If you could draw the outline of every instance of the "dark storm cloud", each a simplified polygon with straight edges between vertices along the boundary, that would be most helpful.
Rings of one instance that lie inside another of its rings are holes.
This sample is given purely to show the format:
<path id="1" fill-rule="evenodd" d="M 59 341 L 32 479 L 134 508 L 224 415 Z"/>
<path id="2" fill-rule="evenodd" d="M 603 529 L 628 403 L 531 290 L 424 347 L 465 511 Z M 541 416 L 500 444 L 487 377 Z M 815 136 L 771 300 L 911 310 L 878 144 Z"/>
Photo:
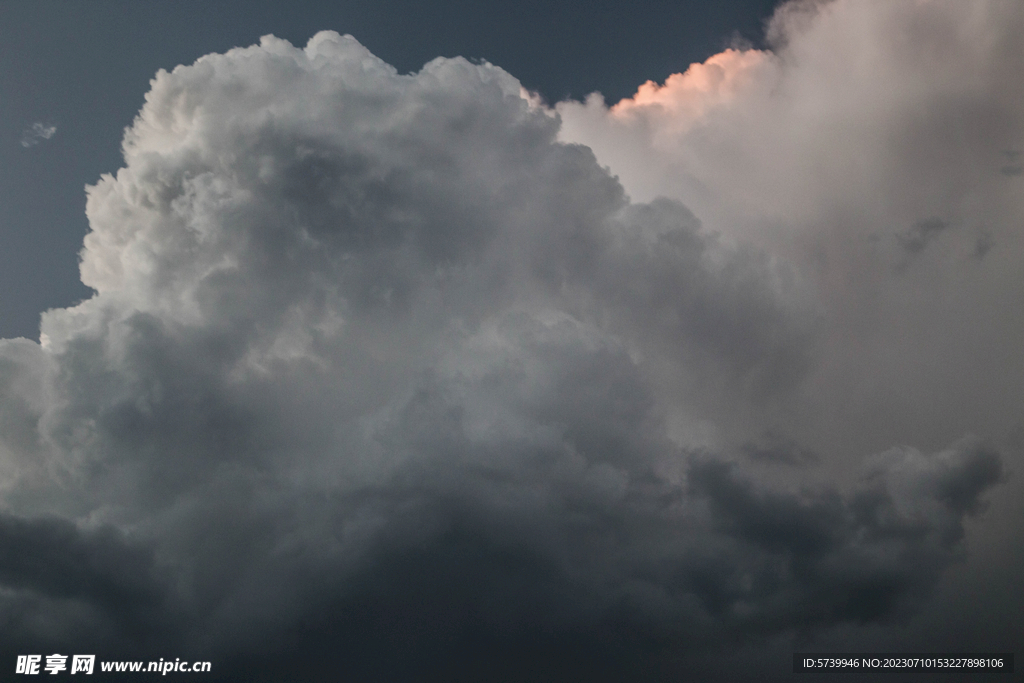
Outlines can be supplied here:
<path id="1" fill-rule="evenodd" d="M 128 541 L 122 532 L 109 526 L 83 530 L 68 520 L 52 517 L 23 518 L 5 513 L 0 520 L 0 547 L 4 548 L 0 562 L 0 581 L 4 587 L 3 608 L 4 655 L 37 651 L 42 646 L 54 648 L 91 647 L 104 651 L 116 642 L 133 642 L 142 652 L 153 642 L 173 639 L 176 608 L 168 582 L 156 570 L 151 548 Z"/>
<path id="2" fill-rule="evenodd" d="M 978 440 L 963 440 L 931 456 L 903 446 L 871 458 L 866 474 L 845 486 L 804 482 L 809 452 L 783 429 L 755 442 L 748 433 L 786 409 L 822 360 L 822 311 L 805 278 L 783 259 L 709 230 L 677 200 L 634 203 L 586 146 L 558 143 L 559 118 L 524 94 L 515 78 L 491 65 L 439 58 L 414 75 L 400 75 L 350 37 L 320 32 L 302 50 L 275 38 L 158 74 L 124 143 L 125 167 L 89 188 L 81 277 L 97 294 L 76 307 L 46 312 L 40 342 L 5 341 L 0 349 L 3 491 L 0 542 L 22 552 L 0 563 L 1 600 L 33 617 L 3 624 L 6 640 L 68 647 L 105 614 L 119 624 L 144 613 L 146 629 L 95 628 L 87 641 L 106 651 L 152 652 L 157 638 L 213 664 L 226 680 L 353 677 L 381 678 L 501 669 L 507 678 L 587 674 L 618 679 L 666 656 L 836 624 L 882 621 L 910 611 L 963 549 L 964 525 L 1002 475 L 1001 455 Z M 76 625 L 62 633 L 38 625 L 55 622 Z M 69 602 L 91 606 L 69 618 Z M 24 593 L 48 598 L 25 606 Z M 659 671 L 677 677 L 679 663 Z"/>
<path id="3" fill-rule="evenodd" d="M 879 455 L 855 492 L 845 499 L 834 491 L 788 494 L 759 490 L 753 482 L 737 475 L 734 467 L 712 460 L 696 464 L 690 474 L 691 490 L 709 501 L 716 526 L 751 556 L 745 561 L 728 562 L 729 567 L 757 567 L 757 573 L 748 580 L 747 596 L 723 575 L 715 591 L 721 609 L 743 601 L 753 607 L 751 621 L 810 627 L 816 623 L 840 620 L 865 621 L 892 616 L 906 599 L 920 599 L 945 565 L 955 558 L 963 532 L 963 514 L 977 512 L 980 494 L 1002 477 L 999 455 L 977 440 L 967 439 L 938 454 L 926 456 L 910 449 L 899 449 Z"/>
<path id="4" fill-rule="evenodd" d="M 155 607 L 157 594 L 150 577 L 152 558 L 144 551 L 126 545 L 116 530 L 108 528 L 83 533 L 67 520 L 54 518 L 22 519 L 6 514 L 0 521 L 0 541 L 5 551 L 0 573 L 3 583 L 8 587 L 26 590 L 57 598 L 97 600 L 102 607 L 115 611 L 128 606 L 142 609 Z"/>

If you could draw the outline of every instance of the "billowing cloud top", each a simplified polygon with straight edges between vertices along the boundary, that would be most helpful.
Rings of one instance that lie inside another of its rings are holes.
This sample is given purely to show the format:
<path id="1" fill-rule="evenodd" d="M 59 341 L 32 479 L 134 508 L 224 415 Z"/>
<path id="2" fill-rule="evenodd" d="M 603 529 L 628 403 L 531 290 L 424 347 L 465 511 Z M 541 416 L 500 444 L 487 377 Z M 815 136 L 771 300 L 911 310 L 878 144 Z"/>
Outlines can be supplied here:
<path id="1" fill-rule="evenodd" d="M 1021 387 L 992 386 L 987 422 L 965 408 L 999 361 L 990 357 L 949 369 L 952 351 L 1002 353 L 1021 323 L 996 285 L 1018 282 L 1011 174 L 973 165 L 957 201 L 925 202 L 940 175 L 911 136 L 903 149 L 863 148 L 841 136 L 876 133 L 877 102 L 866 113 L 804 110 L 821 64 L 809 56 L 839 11 L 892 22 L 886 3 L 835 4 L 818 14 L 780 14 L 788 44 L 778 54 L 729 51 L 608 111 L 598 98 L 549 110 L 524 97 L 516 79 L 492 65 L 438 58 L 413 75 L 400 75 L 348 36 L 320 32 L 302 50 L 274 37 L 158 75 L 124 143 L 125 167 L 89 188 L 81 280 L 97 293 L 79 306 L 44 313 L 40 340 L 0 341 L 0 537 L 11 552 L 0 558 L 5 644 L 19 652 L 88 651 L 118 659 L 181 656 L 209 659 L 225 680 L 275 679 L 282 673 L 391 679 L 416 673 L 507 671 L 509 676 L 678 672 L 708 647 L 911 615 L 964 546 L 965 519 L 984 510 L 983 493 L 1004 478 L 1005 457 L 995 445 L 1014 424 L 1001 402 Z M 628 154 L 649 154 L 657 168 L 684 170 L 651 193 L 674 195 L 636 204 L 598 159 L 621 152 L 628 160 L 614 170 L 639 197 Z M 843 177 L 891 159 L 842 196 L 838 178 L 801 186 L 831 124 Z M 900 200 L 893 190 L 855 212 L 867 184 L 887 182 L 920 162 L 924 189 Z M 775 136 L 789 102 L 804 112 L 803 135 Z M 943 109 L 923 117 L 924 136 L 953 124 Z M 954 10 L 932 3 L 912 10 L 935 23 Z M 680 202 L 701 187 L 705 223 Z M 966 376 L 967 397 L 930 393 Z M 963 164 L 979 164 L 984 154 L 967 134 Z M 946 102 L 947 91 L 924 81 L 917 96 Z M 961 254 L 966 235 L 986 235 L 986 249 Z M 1020 360 L 1000 357 L 1002 370 L 1020 379 Z M 936 340 L 936 325 L 975 324 Z M 1009 126 L 991 145 L 1011 147 Z M 773 148 L 775 175 L 760 179 Z M 781 188 L 759 200 L 760 182 Z"/>
<path id="2" fill-rule="evenodd" d="M 831 425 L 812 440 L 853 445 L 850 455 L 898 442 L 939 444 L 964 427 L 1001 438 L 1021 426 L 1024 320 L 1015 301 L 1024 284 L 1020 263 L 1024 201 L 1017 160 L 1024 145 L 1024 111 L 1017 75 L 1024 67 L 1024 53 L 1017 38 L 1024 26 L 1024 14 L 1017 2 L 858 2 L 793 2 L 779 8 L 769 29 L 776 51 L 729 50 L 658 85 L 650 83 L 609 110 L 600 98 L 557 104 L 563 123 L 559 139 L 590 145 L 601 164 L 609 165 L 635 201 L 668 195 L 686 204 L 709 230 L 742 244 L 754 244 L 797 270 L 813 288 L 823 323 L 820 365 L 804 388 L 808 399 L 800 411 L 822 409 Z M 799 429 L 815 429 L 803 414 Z"/>

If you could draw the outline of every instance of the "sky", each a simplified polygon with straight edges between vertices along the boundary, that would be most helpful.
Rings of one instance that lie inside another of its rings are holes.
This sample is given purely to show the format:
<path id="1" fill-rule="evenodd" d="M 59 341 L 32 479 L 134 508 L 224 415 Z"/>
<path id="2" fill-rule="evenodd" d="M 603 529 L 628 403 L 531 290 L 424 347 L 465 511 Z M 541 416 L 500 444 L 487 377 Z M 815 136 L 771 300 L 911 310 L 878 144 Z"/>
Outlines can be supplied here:
<path id="1" fill-rule="evenodd" d="M 1024 641 L 1024 489 L 1019 474 L 1024 446 L 1024 89 L 1024 6 L 1014 0 L 797 0 L 793 2 L 602 4 L 372 3 L 0 2 L 0 179 L 0 668 L 23 654 L 96 654 L 100 660 L 210 660 L 209 680 L 790 680 L 793 652 L 1015 652 Z M 964 680 L 961 674 L 924 673 L 914 680 Z"/>

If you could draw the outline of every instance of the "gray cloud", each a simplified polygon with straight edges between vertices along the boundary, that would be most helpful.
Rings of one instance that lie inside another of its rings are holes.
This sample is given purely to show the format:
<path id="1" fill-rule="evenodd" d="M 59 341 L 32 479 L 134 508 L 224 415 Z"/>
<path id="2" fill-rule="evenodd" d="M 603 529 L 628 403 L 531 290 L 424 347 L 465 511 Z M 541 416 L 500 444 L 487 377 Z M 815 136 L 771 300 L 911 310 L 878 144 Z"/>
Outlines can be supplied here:
<path id="1" fill-rule="evenodd" d="M 910 228 L 901 233 L 896 233 L 896 239 L 901 248 L 906 251 L 908 256 L 916 255 L 941 233 L 950 227 L 948 223 L 938 218 L 929 218 L 917 222 Z"/>
<path id="2" fill-rule="evenodd" d="M 1003 154 L 1007 163 L 999 169 L 1003 175 L 1011 177 L 1018 176 L 1024 173 L 1024 166 L 1020 162 L 1021 152 L 1016 150 L 1004 150 Z"/>
<path id="3" fill-rule="evenodd" d="M 737 477 L 732 467 L 717 461 L 704 462 L 692 469 L 691 485 L 695 493 L 707 497 L 718 525 L 731 538 L 766 555 L 756 561 L 730 563 L 734 567 L 762 566 L 761 575 L 747 583 L 775 596 L 749 599 L 723 575 L 719 591 L 722 610 L 733 601 L 767 607 L 764 615 L 752 614 L 754 621 L 780 616 L 787 625 L 798 619 L 810 627 L 814 622 L 841 619 L 864 621 L 893 615 L 900 601 L 920 597 L 920 591 L 935 579 L 945 563 L 953 559 L 957 544 L 963 537 L 963 514 L 977 512 L 979 494 L 1002 478 L 999 455 L 976 440 L 967 439 L 929 457 L 911 449 L 898 449 L 878 455 L 861 484 L 847 501 L 833 491 L 798 495 L 759 491 L 754 483 Z"/>
<path id="4" fill-rule="evenodd" d="M 983 259 L 991 250 L 995 246 L 991 234 L 983 230 L 976 238 L 974 251 L 972 255 L 979 260 Z"/>
<path id="5" fill-rule="evenodd" d="M 558 139 L 590 146 L 635 202 L 662 196 L 683 202 L 702 221 L 703 231 L 742 245 L 754 245 L 788 268 L 817 313 L 803 368 L 791 390 L 777 393 L 756 410 L 718 405 L 706 411 L 713 435 L 728 442 L 764 480 L 785 481 L 798 475 L 780 475 L 765 463 L 781 461 L 767 433 L 820 457 L 814 467 L 799 466 L 803 479 L 838 482 L 849 491 L 863 455 L 907 443 L 937 452 L 966 432 L 990 435 L 1018 468 L 1024 366 L 1018 360 L 1024 322 L 1012 293 L 1021 291 L 1022 197 L 1013 183 L 1024 116 L 1020 87 L 1012 75 L 1022 68 L 1024 56 L 1015 38 L 1024 23 L 1019 4 L 997 0 L 973 4 L 833 0 L 829 2 L 789 2 L 778 9 L 768 32 L 771 50 L 729 50 L 657 84 L 644 84 L 634 97 L 608 107 L 599 95 L 554 106 L 563 123 Z M 1019 483 L 1013 478 L 983 524 L 965 527 L 978 555 L 956 566 L 957 586 L 989 606 L 969 629 L 949 593 L 926 608 L 928 622 L 859 631 L 875 648 L 892 648 L 894 643 L 955 643 L 958 633 L 977 632 L 980 647 L 996 642 L 1019 649 L 1024 631 L 1010 625 L 1023 603 L 1011 577 L 1024 550 L 1018 511 Z"/>
<path id="6" fill-rule="evenodd" d="M 703 231 L 740 245 L 754 245 L 791 270 L 791 300 L 802 293 L 816 310 L 819 335 L 811 346 L 812 362 L 797 391 L 782 398 L 775 414 L 745 414 L 731 436 L 738 443 L 749 442 L 767 429 L 777 429 L 820 453 L 841 442 L 850 462 L 895 443 L 927 444 L 934 450 L 967 432 L 990 434 L 1004 443 L 1020 424 L 1024 367 L 1014 358 L 1024 334 L 1024 319 L 1006 293 L 1024 287 L 1020 270 L 1022 195 L 994 169 L 993 158 L 1013 164 L 1024 117 L 1019 89 L 1008 84 L 1024 60 L 1014 38 L 1024 19 L 1017 3 L 991 0 L 972 9 L 944 2 L 900 3 L 835 1 L 788 3 L 777 12 L 769 32 L 776 47 L 771 51 L 729 50 L 668 79 L 664 85 L 646 84 L 631 98 L 608 108 L 597 94 L 584 102 L 559 102 L 560 140 L 589 145 L 635 201 L 664 196 L 683 202 L 701 220 Z"/>
<path id="7" fill-rule="evenodd" d="M 940 235 L 952 227 L 949 223 L 938 218 L 933 217 L 918 221 L 904 231 L 895 234 L 896 241 L 903 253 L 896 267 L 897 272 L 902 274 L 914 259 L 931 243 L 938 239 Z M 974 254 L 976 257 L 979 253 L 979 242 L 975 241 Z"/>
<path id="8" fill-rule="evenodd" d="M 173 640 L 177 625 L 175 600 L 167 580 L 156 570 L 151 548 L 129 541 L 123 532 L 108 526 L 83 530 L 68 520 L 52 517 L 26 519 L 6 514 L 0 520 L 0 542 L 5 552 L 0 565 L 0 581 L 4 585 L 3 604 L 4 654 L 35 652 L 40 645 L 95 648 L 106 654 L 114 643 L 129 642 L 141 653 L 150 651 L 162 641 Z"/>
<path id="9" fill-rule="evenodd" d="M 797 466 L 812 464 L 821 461 L 821 456 L 813 451 L 803 447 L 792 439 L 769 429 L 758 439 L 742 444 L 740 448 L 741 453 L 750 459 Z"/>
<path id="10" fill-rule="evenodd" d="M 57 131 L 56 125 L 45 124 L 41 122 L 37 122 L 23 132 L 21 140 L 22 147 L 28 148 L 37 144 L 41 141 L 49 140 Z"/>
<path id="11" fill-rule="evenodd" d="M 586 146 L 559 142 L 559 117 L 523 97 L 518 81 L 493 65 L 438 58 L 413 75 L 399 75 L 350 37 L 320 32 L 302 50 L 275 38 L 158 74 L 124 143 L 125 167 L 88 188 L 89 234 L 81 254 L 81 277 L 97 294 L 75 307 L 43 314 L 40 343 L 7 339 L 0 344 L 0 462 L 4 477 L 0 543 L 22 551 L 0 562 L 7 611 L 25 616 L 0 623 L 6 643 L 79 651 L 83 642 L 125 660 L 161 647 L 211 661 L 225 680 L 277 680 L 284 675 L 381 679 L 507 670 L 507 678 L 560 678 L 573 672 L 611 681 L 641 671 L 676 678 L 712 649 L 851 624 L 883 623 L 913 614 L 964 548 L 966 520 L 982 515 L 986 492 L 1003 479 L 1004 454 L 978 439 L 956 440 L 974 424 L 955 420 L 958 433 L 923 450 L 886 444 L 850 475 L 848 446 L 830 422 L 860 416 L 808 411 L 801 430 L 786 417 L 816 395 L 837 357 L 830 341 L 831 304 L 800 261 L 706 224 L 675 199 L 635 203 Z"/>

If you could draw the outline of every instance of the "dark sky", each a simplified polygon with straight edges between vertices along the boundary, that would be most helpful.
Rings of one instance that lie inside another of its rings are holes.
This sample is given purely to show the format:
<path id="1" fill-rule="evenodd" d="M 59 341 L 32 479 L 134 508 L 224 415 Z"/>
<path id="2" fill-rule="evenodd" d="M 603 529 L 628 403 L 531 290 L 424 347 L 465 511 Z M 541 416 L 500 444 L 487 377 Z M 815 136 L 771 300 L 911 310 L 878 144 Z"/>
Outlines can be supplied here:
<path id="1" fill-rule="evenodd" d="M 414 71 L 436 56 L 458 56 L 487 60 L 515 74 L 525 86 L 554 101 L 600 91 L 612 102 L 630 95 L 647 79 L 660 80 L 720 50 L 737 37 L 757 43 L 775 3 L 769 0 L 729 0 L 717 2 L 597 2 L 589 4 L 549 2 L 488 3 L 471 1 L 426 3 L 401 0 L 334 2 L 292 2 L 216 0 L 158 0 L 140 3 L 103 0 L 0 1 L 0 35 L 6 48 L 0 54 L 0 267 L 0 336 L 38 338 L 38 314 L 51 307 L 70 305 L 91 294 L 78 280 L 77 257 L 87 226 L 84 216 L 84 186 L 121 167 L 120 144 L 124 128 L 131 124 L 155 71 L 194 62 L 199 56 L 257 42 L 260 36 L 270 33 L 302 46 L 317 31 L 326 29 L 352 34 L 377 55 L 403 72 Z M 25 150 L 19 143 L 24 130 L 39 120 L 57 125 L 58 133 L 46 143 Z"/>

